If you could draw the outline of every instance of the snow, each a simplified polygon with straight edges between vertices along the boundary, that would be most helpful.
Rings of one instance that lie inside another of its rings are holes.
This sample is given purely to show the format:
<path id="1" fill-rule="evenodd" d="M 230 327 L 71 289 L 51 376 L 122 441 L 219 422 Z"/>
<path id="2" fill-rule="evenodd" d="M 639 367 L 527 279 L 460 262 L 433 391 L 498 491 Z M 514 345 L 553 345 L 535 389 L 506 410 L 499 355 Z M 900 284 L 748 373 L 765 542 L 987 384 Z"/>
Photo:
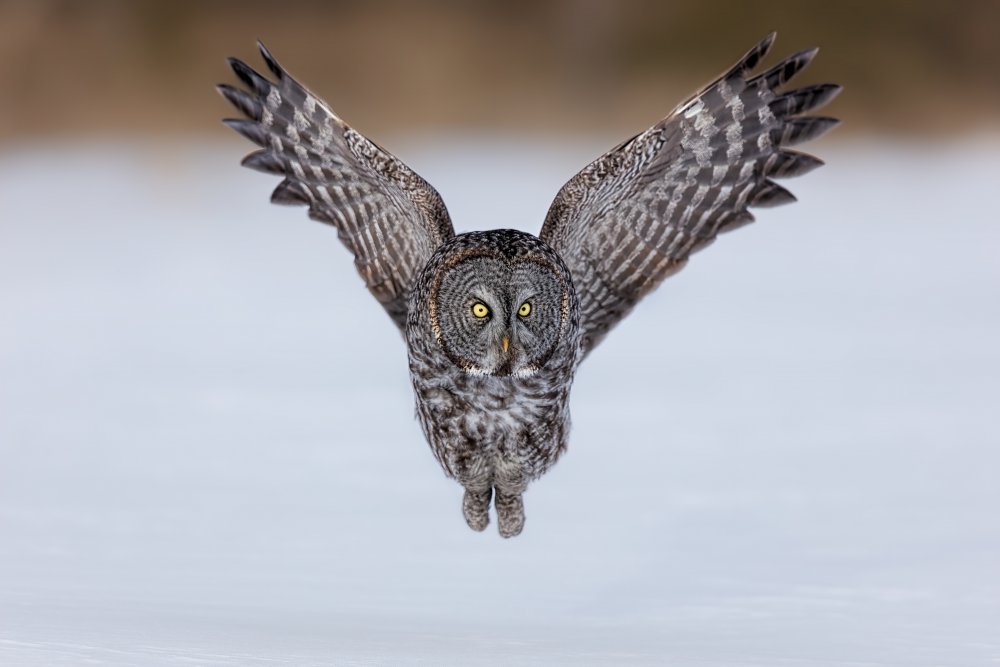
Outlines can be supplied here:
<path id="1" fill-rule="evenodd" d="M 574 388 L 572 446 L 561 462 L 526 494 L 527 525 L 516 540 L 468 530 L 460 514 L 461 489 L 437 468 L 415 422 L 402 342 L 375 301 L 365 292 L 333 230 L 266 201 L 275 179 L 237 168 L 241 143 L 22 145 L 0 153 L 0 665 L 507 665 L 983 665 L 1000 663 L 1000 442 L 997 407 L 1000 396 L 1000 228 L 992 201 L 1000 176 L 1000 141 L 988 138 L 956 144 L 826 143 L 814 148 L 829 166 L 789 184 L 800 203 L 758 213 L 758 223 L 722 238 L 640 306 L 583 365 Z M 403 143 L 397 152 L 440 189 L 460 229 L 512 226 L 537 232 L 551 196 L 602 146 L 466 137 L 456 141 Z"/>

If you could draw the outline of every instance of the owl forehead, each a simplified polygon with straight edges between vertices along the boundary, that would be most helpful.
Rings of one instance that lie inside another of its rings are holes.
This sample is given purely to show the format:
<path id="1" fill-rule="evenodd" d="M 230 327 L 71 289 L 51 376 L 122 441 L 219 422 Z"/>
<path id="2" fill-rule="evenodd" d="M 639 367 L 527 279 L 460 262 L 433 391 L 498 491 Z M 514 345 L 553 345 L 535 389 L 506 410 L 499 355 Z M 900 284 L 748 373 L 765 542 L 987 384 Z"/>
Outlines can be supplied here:
<path id="1" fill-rule="evenodd" d="M 535 283 L 547 273 L 554 282 L 559 280 L 554 266 L 543 258 L 529 256 L 507 257 L 476 252 L 471 252 L 457 257 L 447 264 L 441 274 L 443 282 L 447 282 L 450 288 L 474 287 L 472 286 L 486 287 L 493 291 L 502 291 L 506 288 L 519 287 L 525 282 Z"/>
<path id="2" fill-rule="evenodd" d="M 441 246 L 439 252 L 451 262 L 460 261 L 471 256 L 481 255 L 511 261 L 550 258 L 556 254 L 550 247 L 532 234 L 512 229 L 467 232 L 456 236 Z"/>

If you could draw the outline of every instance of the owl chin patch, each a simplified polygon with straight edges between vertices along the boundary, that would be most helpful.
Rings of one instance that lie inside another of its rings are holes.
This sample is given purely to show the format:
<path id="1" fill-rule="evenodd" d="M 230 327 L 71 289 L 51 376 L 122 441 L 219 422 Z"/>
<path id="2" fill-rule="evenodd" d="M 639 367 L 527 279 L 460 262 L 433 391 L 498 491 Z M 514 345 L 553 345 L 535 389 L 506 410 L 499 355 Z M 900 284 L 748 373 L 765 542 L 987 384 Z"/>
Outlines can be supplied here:
<path id="1" fill-rule="evenodd" d="M 484 369 L 476 365 L 469 364 L 459 366 L 464 372 L 470 375 L 482 377 L 515 378 L 524 378 L 538 374 L 539 366 L 531 365 L 516 369 L 512 369 L 505 366 L 491 370 Z"/>

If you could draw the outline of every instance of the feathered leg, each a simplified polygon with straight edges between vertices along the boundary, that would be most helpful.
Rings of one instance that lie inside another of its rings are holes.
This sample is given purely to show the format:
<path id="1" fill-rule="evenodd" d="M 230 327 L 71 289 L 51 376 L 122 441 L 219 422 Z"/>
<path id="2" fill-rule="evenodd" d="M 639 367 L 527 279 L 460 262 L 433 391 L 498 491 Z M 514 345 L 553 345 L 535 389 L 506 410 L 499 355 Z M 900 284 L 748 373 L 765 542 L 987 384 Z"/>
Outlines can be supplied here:
<path id="1" fill-rule="evenodd" d="M 465 519 L 470 528 L 476 531 L 483 531 L 487 526 L 489 522 L 489 509 L 493 490 L 491 486 L 483 488 L 466 488 L 463 500 L 463 511 Z"/>
<path id="2" fill-rule="evenodd" d="M 525 520 L 523 497 L 521 493 L 507 493 L 496 487 L 495 505 L 497 513 L 499 533 L 502 537 L 507 538 L 516 536 L 522 532 Z"/>

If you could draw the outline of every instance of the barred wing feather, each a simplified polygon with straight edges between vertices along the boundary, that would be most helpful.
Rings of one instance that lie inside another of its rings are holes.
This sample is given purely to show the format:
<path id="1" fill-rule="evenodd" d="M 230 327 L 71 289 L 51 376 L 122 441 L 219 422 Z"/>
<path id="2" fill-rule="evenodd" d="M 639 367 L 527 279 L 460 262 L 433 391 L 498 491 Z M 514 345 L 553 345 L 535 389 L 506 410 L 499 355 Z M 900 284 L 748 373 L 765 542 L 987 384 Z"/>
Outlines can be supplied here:
<path id="1" fill-rule="evenodd" d="M 335 226 L 342 242 L 354 254 L 356 267 L 371 292 L 401 329 L 405 326 L 408 290 L 436 248 L 455 233 L 441 197 L 428 183 L 398 159 L 347 125 L 320 99 L 292 78 L 261 43 L 257 45 L 275 81 L 269 80 L 239 59 L 229 58 L 230 65 L 247 90 L 221 84 L 217 90 L 247 118 L 223 120 L 230 127 L 262 148 L 244 158 L 242 165 L 284 177 L 271 196 L 274 203 L 307 205 L 310 218 Z"/>
<path id="2" fill-rule="evenodd" d="M 818 84 L 784 92 L 780 89 L 813 59 L 817 49 L 798 52 L 755 77 L 750 74 L 773 45 L 773 32 L 747 53 L 735 66 L 649 129 L 618 146 L 583 169 L 562 188 L 549 209 L 540 237 L 559 252 L 570 269 L 581 304 L 585 349 L 592 350 L 606 334 L 644 296 L 685 265 L 691 254 L 711 243 L 718 234 L 754 220 L 747 207 L 773 206 L 796 200 L 793 195 L 771 179 L 803 174 L 822 164 L 817 158 L 787 149 L 824 133 L 839 122 L 831 118 L 799 115 L 822 106 L 840 92 L 840 85 Z"/>

